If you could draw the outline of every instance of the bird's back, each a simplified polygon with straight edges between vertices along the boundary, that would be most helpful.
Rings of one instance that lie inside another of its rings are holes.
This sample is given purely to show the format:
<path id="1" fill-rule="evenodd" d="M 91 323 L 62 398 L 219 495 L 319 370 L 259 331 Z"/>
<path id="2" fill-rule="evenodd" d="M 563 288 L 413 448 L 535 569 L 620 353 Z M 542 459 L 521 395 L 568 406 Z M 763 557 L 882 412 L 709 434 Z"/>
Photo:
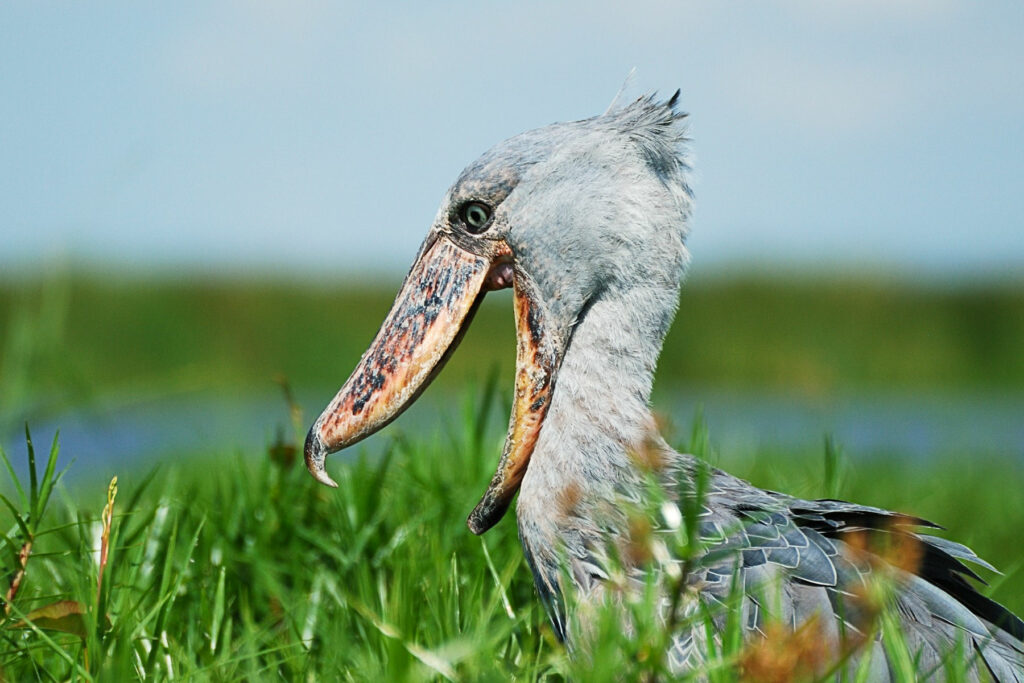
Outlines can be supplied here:
<path id="1" fill-rule="evenodd" d="M 882 643 L 882 624 L 896 624 L 917 675 L 924 679 L 944 679 L 950 670 L 966 671 L 970 680 L 1024 681 L 1024 622 L 1010 611 L 979 593 L 967 579 L 981 580 L 965 563 L 993 568 L 963 545 L 916 530 L 935 524 L 884 510 L 835 500 L 803 500 L 760 489 L 716 469 L 708 474 L 706 489 L 700 493 L 699 535 L 702 550 L 688 568 L 687 584 L 698 597 L 691 609 L 712 614 L 719 634 L 725 630 L 729 610 L 739 610 L 740 623 L 755 665 L 758 642 L 772 648 L 781 646 L 769 640 L 782 637 L 791 647 L 810 646 L 810 664 L 844 662 L 839 671 L 868 671 L 868 681 L 897 680 L 898 652 Z M 698 622 L 680 631 L 669 657 L 677 671 L 698 670 L 710 649 L 707 630 Z M 697 463 L 684 457 L 683 475 L 692 482 Z M 803 633 L 803 640 L 792 640 L 792 633 Z"/>

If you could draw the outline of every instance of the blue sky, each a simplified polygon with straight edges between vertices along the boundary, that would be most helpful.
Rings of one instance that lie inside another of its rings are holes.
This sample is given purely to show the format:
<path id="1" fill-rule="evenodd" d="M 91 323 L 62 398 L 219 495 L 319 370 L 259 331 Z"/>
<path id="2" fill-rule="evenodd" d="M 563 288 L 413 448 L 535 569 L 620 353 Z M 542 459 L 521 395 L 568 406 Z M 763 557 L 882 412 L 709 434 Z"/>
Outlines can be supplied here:
<path id="1" fill-rule="evenodd" d="M 464 165 L 500 139 L 552 121 L 582 118 L 604 110 L 633 66 L 635 92 L 682 90 L 682 103 L 691 112 L 699 199 L 691 246 L 697 267 L 864 267 L 932 275 L 1021 272 L 1024 259 L 1024 3 L 929 0 L 847 0 L 740 3 L 635 1 L 629 2 L 346 3 L 342 2 L 4 3 L 0 12 L 0 269 L 79 260 L 136 268 L 275 269 L 314 276 L 380 269 L 397 273 L 408 265 L 448 185 Z"/>

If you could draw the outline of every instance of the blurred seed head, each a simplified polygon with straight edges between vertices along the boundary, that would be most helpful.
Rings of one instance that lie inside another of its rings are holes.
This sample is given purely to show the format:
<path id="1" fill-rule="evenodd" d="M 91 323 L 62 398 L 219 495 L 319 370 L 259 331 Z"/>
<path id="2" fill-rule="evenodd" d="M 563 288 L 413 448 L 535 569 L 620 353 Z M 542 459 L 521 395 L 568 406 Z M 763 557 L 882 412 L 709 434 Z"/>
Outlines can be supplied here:
<path id="1" fill-rule="evenodd" d="M 792 681 L 815 680 L 820 678 L 831 658 L 831 653 L 818 616 L 816 614 L 795 630 L 775 620 L 764 625 L 764 638 L 750 641 L 741 652 L 738 663 L 742 681 L 761 683 L 787 683 Z"/>

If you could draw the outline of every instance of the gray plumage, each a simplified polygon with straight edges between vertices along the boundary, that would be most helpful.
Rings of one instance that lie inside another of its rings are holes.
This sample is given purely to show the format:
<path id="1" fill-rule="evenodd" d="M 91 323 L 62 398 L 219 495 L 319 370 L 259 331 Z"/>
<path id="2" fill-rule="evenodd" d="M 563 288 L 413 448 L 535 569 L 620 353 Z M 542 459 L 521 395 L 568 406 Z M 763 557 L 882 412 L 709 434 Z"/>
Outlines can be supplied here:
<path id="1" fill-rule="evenodd" d="M 548 412 L 520 488 L 517 509 L 518 533 L 558 636 L 575 639 L 564 605 L 600 598 L 608 575 L 608 547 L 628 532 L 620 502 L 642 499 L 646 475 L 637 464 L 636 453 L 655 453 L 658 475 L 672 496 L 687 496 L 700 465 L 693 457 L 674 452 L 658 435 L 648 402 L 657 359 L 675 312 L 688 257 L 685 244 L 693 203 L 688 177 L 683 120 L 674 97 L 663 103 L 647 97 L 592 119 L 543 127 L 503 142 L 467 168 L 449 192 L 436 221 L 440 225 L 463 201 L 480 200 L 494 205 L 493 228 L 479 239 L 505 240 L 513 249 L 518 269 L 531 275 L 551 335 L 566 347 Z M 914 530 L 926 522 L 879 509 L 830 500 L 808 501 L 762 490 L 718 470 L 711 471 L 698 523 L 705 550 L 688 568 L 687 581 L 705 603 L 726 603 L 731 586 L 738 584 L 743 591 L 741 610 L 748 638 L 758 638 L 767 619 L 779 619 L 795 628 L 816 618 L 828 648 L 838 656 L 845 638 L 864 624 L 863 587 L 887 560 L 863 545 L 863 538 L 889 540 L 918 550 L 912 566 L 889 568 L 898 586 L 890 600 L 923 675 L 943 676 L 943 661 L 963 642 L 974 679 L 989 675 L 1000 681 L 1024 681 L 1024 622 L 980 594 L 967 580 L 978 578 L 965 562 L 992 569 L 967 547 Z M 679 673 L 699 668 L 709 648 L 703 628 L 681 629 L 668 656 Z M 872 655 L 871 679 L 885 681 L 892 675 L 887 652 L 875 640 L 860 647 L 848 664 L 854 671 L 860 656 Z M 763 599 L 772 590 L 778 600 Z"/>

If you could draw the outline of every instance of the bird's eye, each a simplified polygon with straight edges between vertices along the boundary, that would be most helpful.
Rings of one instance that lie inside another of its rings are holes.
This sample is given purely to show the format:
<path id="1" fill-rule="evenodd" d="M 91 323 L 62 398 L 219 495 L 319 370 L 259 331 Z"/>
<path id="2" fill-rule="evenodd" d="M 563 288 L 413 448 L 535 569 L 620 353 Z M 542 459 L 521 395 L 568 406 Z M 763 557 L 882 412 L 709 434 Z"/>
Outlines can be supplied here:
<path id="1" fill-rule="evenodd" d="M 468 202 L 461 207 L 460 215 L 470 232 L 477 234 L 484 232 L 491 217 L 491 210 L 489 206 L 480 202 Z"/>

